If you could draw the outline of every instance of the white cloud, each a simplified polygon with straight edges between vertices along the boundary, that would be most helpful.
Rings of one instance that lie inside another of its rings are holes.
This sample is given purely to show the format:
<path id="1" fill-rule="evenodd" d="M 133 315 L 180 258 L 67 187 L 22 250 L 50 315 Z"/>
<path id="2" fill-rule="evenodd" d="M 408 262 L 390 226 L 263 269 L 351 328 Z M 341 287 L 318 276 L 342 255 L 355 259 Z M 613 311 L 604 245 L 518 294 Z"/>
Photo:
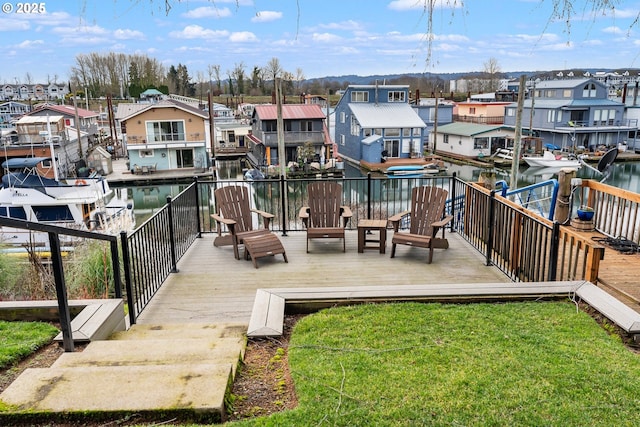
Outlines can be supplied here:
<path id="1" fill-rule="evenodd" d="M 229 38 L 230 41 L 239 43 L 244 42 L 252 42 L 257 41 L 257 37 L 252 32 L 244 31 L 242 32 L 235 32 L 230 35 Z"/>
<path id="2" fill-rule="evenodd" d="M 14 19 L 0 19 L 0 32 L 5 32 L 24 31 L 29 30 L 30 26 L 29 22 L 24 20 Z"/>
<path id="3" fill-rule="evenodd" d="M 62 26 L 53 28 L 52 31 L 54 33 L 63 36 L 71 37 L 73 36 L 78 37 L 97 36 L 109 36 L 109 31 L 104 28 L 97 25 L 93 25 L 89 26 L 85 25 L 75 26 L 76 27 Z"/>
<path id="4" fill-rule="evenodd" d="M 227 8 L 218 8 L 214 6 L 207 6 L 205 7 L 199 7 L 182 14 L 182 16 L 188 18 L 192 19 L 211 18 L 221 18 L 231 16 L 232 12 Z"/>
<path id="5" fill-rule="evenodd" d="M 270 11 L 258 11 L 255 16 L 251 18 L 251 22 L 258 23 L 265 22 L 269 22 L 281 19 L 283 15 L 282 12 Z"/>
<path id="6" fill-rule="evenodd" d="M 602 30 L 604 33 L 615 34 L 617 34 L 618 35 L 626 33 L 620 27 L 616 26 L 611 26 L 607 27 Z"/>
<path id="7" fill-rule="evenodd" d="M 26 40 L 15 46 L 21 49 L 26 49 L 35 47 L 40 46 L 44 44 L 44 40 Z"/>
<path id="8" fill-rule="evenodd" d="M 327 33 L 315 33 L 312 35 L 312 39 L 317 42 L 336 42 L 342 40 L 339 36 L 333 34 Z"/>
<path id="9" fill-rule="evenodd" d="M 170 37 L 185 39 L 211 39 L 216 38 L 227 37 L 229 33 L 225 30 L 216 30 L 206 29 L 198 25 L 188 25 L 181 31 L 173 31 L 169 33 Z"/>
<path id="10" fill-rule="evenodd" d="M 145 37 L 143 33 L 139 31 L 135 30 L 125 29 L 118 29 L 114 31 L 114 36 L 115 38 L 120 40 L 131 39 L 145 39 Z"/>
<path id="11" fill-rule="evenodd" d="M 335 30 L 350 31 L 360 31 L 364 28 L 362 24 L 356 21 L 352 20 L 347 20 L 345 21 L 328 23 L 326 24 L 322 24 L 318 25 L 318 28 Z"/>
<path id="12" fill-rule="evenodd" d="M 425 0 L 394 0 L 389 3 L 387 7 L 393 10 L 403 11 L 420 9 L 421 10 L 425 8 Z M 436 0 L 433 8 L 458 8 L 462 7 L 462 1 L 446 0 Z"/>

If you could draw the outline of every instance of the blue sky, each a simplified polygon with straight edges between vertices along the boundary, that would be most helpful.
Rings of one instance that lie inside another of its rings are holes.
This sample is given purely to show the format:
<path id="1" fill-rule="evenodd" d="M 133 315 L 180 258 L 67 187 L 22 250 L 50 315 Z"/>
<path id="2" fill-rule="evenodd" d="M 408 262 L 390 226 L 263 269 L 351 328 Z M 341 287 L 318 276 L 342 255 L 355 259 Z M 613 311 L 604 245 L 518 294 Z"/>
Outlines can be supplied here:
<path id="1" fill-rule="evenodd" d="M 463 8 L 439 7 L 433 17 L 433 40 L 431 61 L 427 64 L 426 19 L 422 12 L 422 0 L 204 0 L 172 1 L 172 9 L 166 15 L 163 0 L 49 0 L 42 3 L 47 13 L 17 13 L 18 2 L 4 2 L 0 22 L 0 44 L 3 54 L 0 82 L 24 82 L 27 71 L 35 81 L 44 82 L 56 76 L 58 81 L 66 81 L 77 54 L 117 52 L 146 54 L 167 65 L 186 64 L 192 77 L 200 71 L 207 75 L 207 65 L 219 64 L 223 75 L 242 61 L 249 75 L 254 66 L 264 67 L 272 57 L 278 58 L 283 68 L 294 74 L 300 68 L 306 78 L 351 74 L 364 75 L 402 73 L 482 71 L 489 58 L 496 58 L 502 72 L 575 68 L 640 68 L 640 24 L 632 25 L 640 10 L 640 1 L 620 1 L 615 13 L 595 14 L 579 0 L 569 33 L 564 23 L 551 21 L 552 0 L 464 0 Z"/>

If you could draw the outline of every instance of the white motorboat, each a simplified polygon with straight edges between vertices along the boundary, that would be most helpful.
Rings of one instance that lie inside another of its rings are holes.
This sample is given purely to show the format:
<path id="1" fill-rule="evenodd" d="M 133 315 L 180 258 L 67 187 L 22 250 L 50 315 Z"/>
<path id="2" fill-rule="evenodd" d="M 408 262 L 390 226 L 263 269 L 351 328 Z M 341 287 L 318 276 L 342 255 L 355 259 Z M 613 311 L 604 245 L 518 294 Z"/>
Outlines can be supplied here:
<path id="1" fill-rule="evenodd" d="M 569 157 L 562 155 L 557 155 L 549 151 L 545 151 L 542 156 L 524 156 L 523 159 L 530 167 L 547 167 L 560 168 L 567 167 L 580 168 L 582 164 L 578 158 L 574 157 Z"/>
<path id="2" fill-rule="evenodd" d="M 116 234 L 122 231 L 131 231 L 135 225 L 135 218 L 133 212 L 133 202 L 125 196 L 120 196 L 110 188 L 105 178 L 99 175 L 61 180 L 47 178 L 38 173 L 38 166 L 52 159 L 43 157 L 9 159 L 1 164 L 7 172 L 2 178 L 2 186 L 0 190 L 0 216 L 109 234 Z M 48 236 L 44 233 L 6 227 L 1 227 L 0 243 L 23 245 L 48 245 Z"/>

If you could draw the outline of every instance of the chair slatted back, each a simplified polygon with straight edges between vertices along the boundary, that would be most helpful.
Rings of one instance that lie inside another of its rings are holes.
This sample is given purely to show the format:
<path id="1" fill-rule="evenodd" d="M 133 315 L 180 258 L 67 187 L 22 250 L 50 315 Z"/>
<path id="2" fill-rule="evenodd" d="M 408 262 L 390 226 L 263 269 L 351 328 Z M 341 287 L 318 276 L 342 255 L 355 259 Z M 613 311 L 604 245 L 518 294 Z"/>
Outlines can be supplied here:
<path id="1" fill-rule="evenodd" d="M 315 182 L 309 184 L 307 189 L 308 193 L 309 211 L 309 228 L 341 228 L 340 220 L 342 197 L 342 187 L 339 183 L 332 182 L 321 181 Z"/>
<path id="2" fill-rule="evenodd" d="M 439 221 L 443 218 L 446 200 L 448 192 L 441 188 L 428 186 L 414 187 L 412 191 L 410 226 L 410 233 L 420 235 L 431 236 L 433 231 L 431 225 L 433 223 Z"/>
<path id="3" fill-rule="evenodd" d="M 224 218 L 236 221 L 236 233 L 241 233 L 246 231 L 250 231 L 253 229 L 248 188 L 241 186 L 225 186 L 215 190 L 214 195 L 218 213 Z"/>

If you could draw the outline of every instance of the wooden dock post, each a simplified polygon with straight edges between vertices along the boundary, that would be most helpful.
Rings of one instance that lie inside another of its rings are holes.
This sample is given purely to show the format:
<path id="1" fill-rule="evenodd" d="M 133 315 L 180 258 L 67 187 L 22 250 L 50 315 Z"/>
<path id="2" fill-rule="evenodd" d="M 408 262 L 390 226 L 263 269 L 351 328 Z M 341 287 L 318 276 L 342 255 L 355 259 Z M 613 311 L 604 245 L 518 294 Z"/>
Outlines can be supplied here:
<path id="1" fill-rule="evenodd" d="M 561 224 L 568 224 L 570 220 L 571 208 L 570 204 L 571 202 L 571 180 L 576 177 L 577 170 L 572 168 L 564 168 L 559 171 L 558 178 L 559 188 L 554 218 L 557 221 Z"/>

